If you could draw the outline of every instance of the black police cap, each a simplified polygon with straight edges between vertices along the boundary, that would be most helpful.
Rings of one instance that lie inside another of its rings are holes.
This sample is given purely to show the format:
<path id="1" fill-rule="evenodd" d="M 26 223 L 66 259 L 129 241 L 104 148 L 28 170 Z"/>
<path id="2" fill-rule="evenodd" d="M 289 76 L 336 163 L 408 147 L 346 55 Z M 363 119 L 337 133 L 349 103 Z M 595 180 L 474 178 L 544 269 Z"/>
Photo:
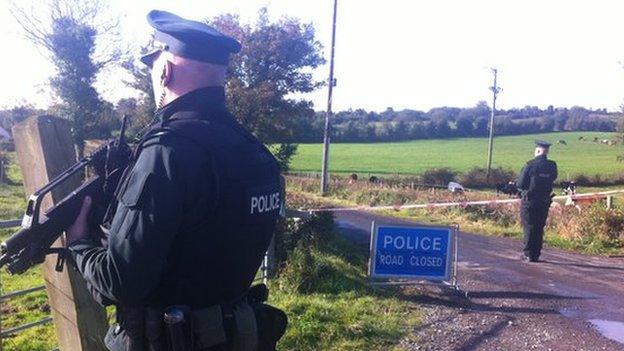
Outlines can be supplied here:
<path id="1" fill-rule="evenodd" d="M 148 23 L 155 29 L 153 50 L 141 57 L 141 61 L 150 67 L 157 54 L 161 51 L 168 51 L 177 56 L 183 57 L 199 61 L 224 65 L 228 63 L 230 54 L 239 52 L 241 48 L 240 43 L 234 39 L 223 34 L 207 24 L 196 21 L 188 20 L 174 14 L 165 11 L 151 10 L 147 16 Z"/>
<path id="2" fill-rule="evenodd" d="M 542 140 L 535 140 L 535 144 L 537 147 L 548 148 L 552 145 L 552 144 L 546 141 Z"/>

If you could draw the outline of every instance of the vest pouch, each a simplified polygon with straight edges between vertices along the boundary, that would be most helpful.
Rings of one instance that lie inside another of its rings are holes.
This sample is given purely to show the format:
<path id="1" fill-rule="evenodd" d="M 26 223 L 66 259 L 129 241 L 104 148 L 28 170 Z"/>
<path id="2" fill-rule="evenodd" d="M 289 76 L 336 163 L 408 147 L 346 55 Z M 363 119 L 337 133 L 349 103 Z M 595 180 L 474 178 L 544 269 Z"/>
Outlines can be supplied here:
<path id="1" fill-rule="evenodd" d="M 244 302 L 239 302 L 233 306 L 233 311 L 235 323 L 235 327 L 234 336 L 232 342 L 232 351 L 256 351 L 258 344 L 258 335 L 257 324 L 254 311 L 248 303 Z"/>
<path id="2" fill-rule="evenodd" d="M 225 344 L 227 340 L 223 324 L 223 317 L 220 305 L 215 305 L 210 307 L 198 310 L 192 312 L 192 319 L 194 344 L 197 349 L 209 348 L 221 344 Z"/>

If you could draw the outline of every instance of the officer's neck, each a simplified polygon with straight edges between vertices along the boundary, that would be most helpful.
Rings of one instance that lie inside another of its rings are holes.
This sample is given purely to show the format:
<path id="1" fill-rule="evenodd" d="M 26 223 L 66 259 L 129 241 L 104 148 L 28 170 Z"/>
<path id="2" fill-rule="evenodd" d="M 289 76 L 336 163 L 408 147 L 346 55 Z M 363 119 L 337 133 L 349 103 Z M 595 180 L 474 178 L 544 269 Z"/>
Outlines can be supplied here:
<path id="1" fill-rule="evenodd" d="M 166 106 L 179 99 L 179 98 L 192 92 L 204 88 L 223 88 L 223 84 L 196 84 L 189 83 L 185 84 L 179 84 L 170 88 L 166 87 L 164 88 L 165 95 L 163 99 L 163 106 Z"/>

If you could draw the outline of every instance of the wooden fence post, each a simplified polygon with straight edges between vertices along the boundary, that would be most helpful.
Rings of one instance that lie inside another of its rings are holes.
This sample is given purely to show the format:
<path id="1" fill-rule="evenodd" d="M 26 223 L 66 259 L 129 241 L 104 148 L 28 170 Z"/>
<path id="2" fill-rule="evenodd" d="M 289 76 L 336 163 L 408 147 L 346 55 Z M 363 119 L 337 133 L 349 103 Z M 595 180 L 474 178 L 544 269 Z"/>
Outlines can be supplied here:
<path id="1" fill-rule="evenodd" d="M 87 289 L 85 281 L 76 270 L 67 264 L 62 272 L 55 272 L 56 254 L 47 257 L 42 267 L 50 306 L 58 340 L 59 350 L 64 351 L 92 351 L 107 350 L 102 342 L 107 329 L 107 320 L 105 310 L 94 301 Z M 31 194 L 74 163 L 76 159 L 74 146 L 70 132 L 70 127 L 67 121 L 53 116 L 40 116 L 29 118 L 13 127 L 13 136 L 27 196 Z M 82 181 L 77 177 L 55 191 L 44 199 L 42 210 L 59 201 Z M 64 236 L 55 241 L 54 246 L 65 246 Z"/>
<path id="2" fill-rule="evenodd" d="M 606 208 L 608 209 L 612 209 L 613 207 L 613 197 L 612 195 L 608 195 L 606 198 Z"/>

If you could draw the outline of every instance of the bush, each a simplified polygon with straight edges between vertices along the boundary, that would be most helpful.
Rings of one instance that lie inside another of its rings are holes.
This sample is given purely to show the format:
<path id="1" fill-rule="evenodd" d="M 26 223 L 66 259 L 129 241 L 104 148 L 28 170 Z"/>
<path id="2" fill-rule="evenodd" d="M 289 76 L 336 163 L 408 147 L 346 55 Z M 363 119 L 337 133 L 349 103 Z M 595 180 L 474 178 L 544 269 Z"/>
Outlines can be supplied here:
<path id="1" fill-rule="evenodd" d="M 360 269 L 356 266 L 350 264 L 342 257 L 325 252 L 316 248 L 300 245 L 294 249 L 289 258 L 280 275 L 280 289 L 290 291 L 295 291 L 302 294 L 320 293 L 333 294 L 337 294 L 342 292 L 357 291 L 363 292 L 368 291 L 368 287 Z"/>
<path id="2" fill-rule="evenodd" d="M 429 169 L 422 174 L 422 180 L 425 184 L 438 185 L 442 185 L 446 186 L 450 182 L 454 180 L 457 173 L 448 168 L 433 168 Z"/>
<path id="3" fill-rule="evenodd" d="M 597 202 L 592 205 L 584 209 L 579 213 L 575 210 L 569 210 L 558 223 L 557 228 L 558 232 L 563 236 L 578 242 L 578 243 L 591 251 L 595 251 L 603 248 L 619 248 L 624 247 L 624 208 L 607 209 L 604 202 Z M 595 250 L 590 249 L 595 247 Z"/>
<path id="4" fill-rule="evenodd" d="M 507 228 L 508 227 L 518 224 L 518 210 L 507 206 L 469 206 L 463 207 L 461 211 L 466 214 L 469 220 L 474 222 L 481 221 L 492 221 L 499 225 Z"/>
<path id="5" fill-rule="evenodd" d="M 474 167 L 468 171 L 459 175 L 458 180 L 463 186 L 471 188 L 480 188 L 487 187 L 488 183 L 486 180 L 486 176 L 487 172 L 485 168 L 479 167 Z M 489 185 L 494 184 L 506 183 L 515 180 L 516 176 L 514 171 L 500 167 L 491 168 Z"/>
<path id="6" fill-rule="evenodd" d="M 385 205 L 396 205 L 408 203 L 410 199 L 405 193 L 393 189 L 381 188 L 377 188 L 373 189 L 364 189 L 354 193 L 349 197 L 359 204 L 365 204 L 370 206 Z"/>
<path id="7" fill-rule="evenodd" d="M 292 252 L 298 247 L 312 248 L 317 246 L 332 239 L 334 235 L 333 229 L 334 225 L 333 216 L 330 212 L 320 212 L 306 219 L 288 219 L 280 221 L 275 236 L 275 259 L 278 266 L 282 266 Z"/>

